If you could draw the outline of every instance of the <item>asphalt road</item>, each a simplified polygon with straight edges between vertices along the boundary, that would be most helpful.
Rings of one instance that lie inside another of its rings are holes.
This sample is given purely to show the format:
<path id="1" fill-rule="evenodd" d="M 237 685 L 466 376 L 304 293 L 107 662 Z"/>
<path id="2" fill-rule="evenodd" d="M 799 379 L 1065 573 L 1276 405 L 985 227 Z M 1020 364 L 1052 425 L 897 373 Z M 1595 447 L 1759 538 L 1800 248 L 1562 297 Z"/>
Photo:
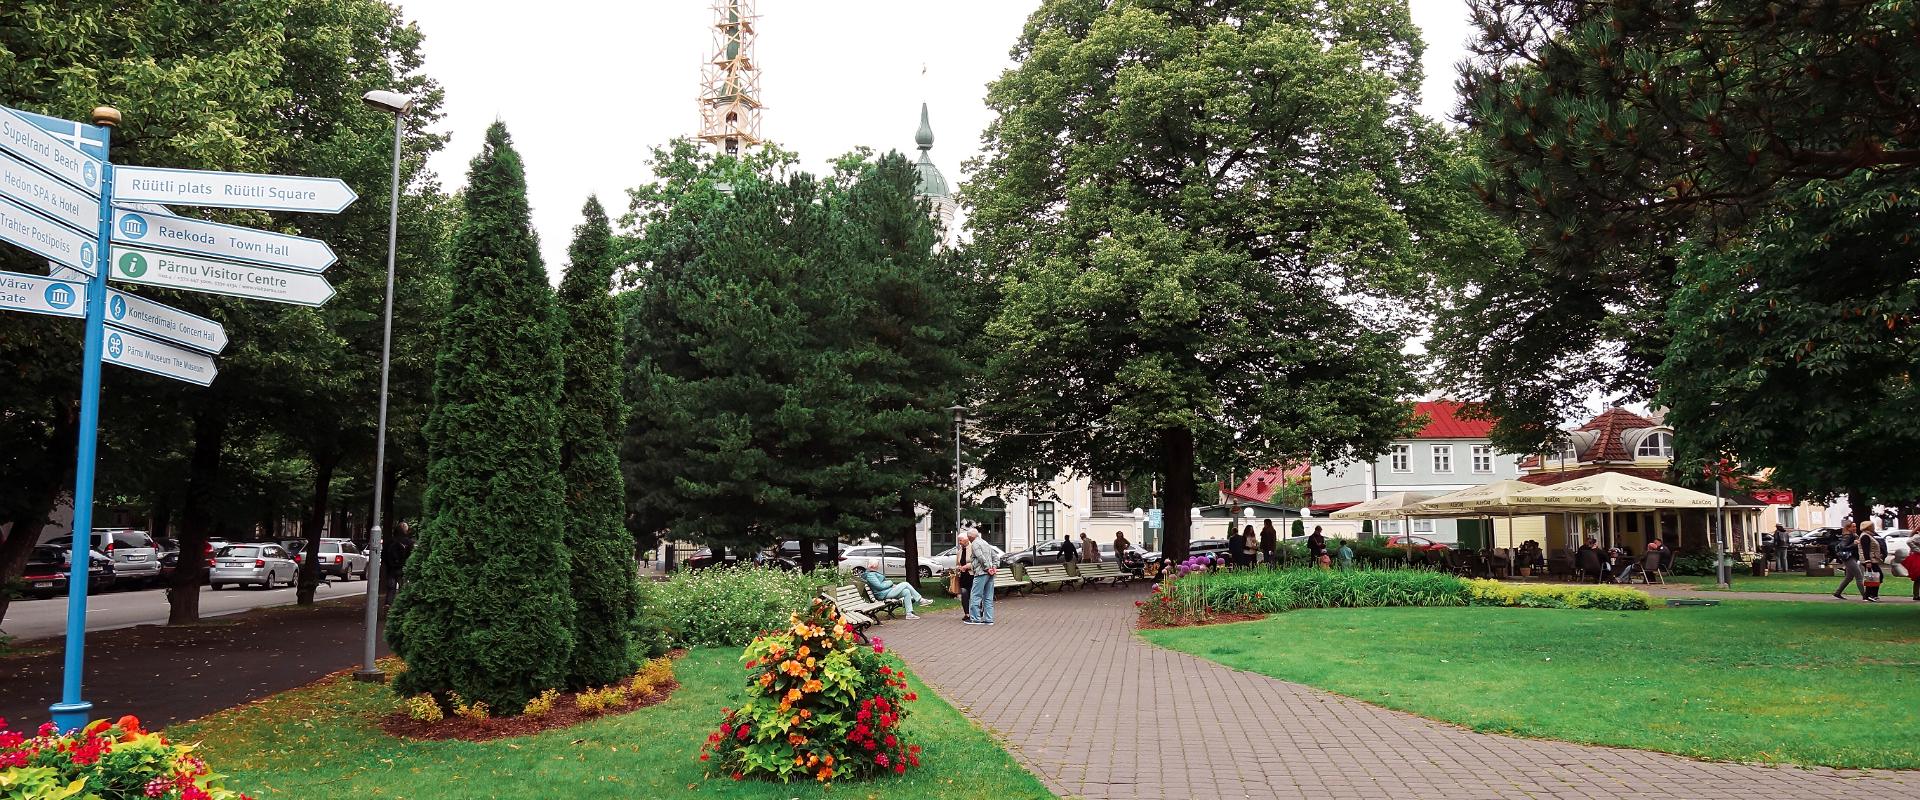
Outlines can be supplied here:
<path id="1" fill-rule="evenodd" d="M 146 625 L 164 625 L 170 609 L 163 588 L 136 591 L 114 591 L 90 596 L 87 610 L 87 630 L 91 632 Z M 11 603 L 4 620 L 0 620 L 0 630 L 20 642 L 64 635 L 68 603 L 64 596 L 43 600 L 17 599 Z M 282 588 L 266 591 L 255 588 L 229 588 L 217 591 L 203 587 L 199 613 L 203 618 L 243 612 L 251 609 L 295 603 L 296 588 Z M 321 584 L 315 598 L 323 600 L 351 595 L 365 595 L 367 582 L 357 581 Z"/>

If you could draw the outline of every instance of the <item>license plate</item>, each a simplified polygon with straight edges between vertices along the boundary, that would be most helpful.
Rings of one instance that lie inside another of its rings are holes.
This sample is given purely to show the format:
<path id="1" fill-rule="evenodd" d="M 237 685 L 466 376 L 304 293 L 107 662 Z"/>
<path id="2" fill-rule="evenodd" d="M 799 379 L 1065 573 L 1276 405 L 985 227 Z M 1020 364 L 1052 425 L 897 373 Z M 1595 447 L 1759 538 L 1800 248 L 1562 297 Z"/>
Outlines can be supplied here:
<path id="1" fill-rule="evenodd" d="M 51 588 L 54 584 L 50 582 L 37 582 L 33 584 L 33 588 Z"/>

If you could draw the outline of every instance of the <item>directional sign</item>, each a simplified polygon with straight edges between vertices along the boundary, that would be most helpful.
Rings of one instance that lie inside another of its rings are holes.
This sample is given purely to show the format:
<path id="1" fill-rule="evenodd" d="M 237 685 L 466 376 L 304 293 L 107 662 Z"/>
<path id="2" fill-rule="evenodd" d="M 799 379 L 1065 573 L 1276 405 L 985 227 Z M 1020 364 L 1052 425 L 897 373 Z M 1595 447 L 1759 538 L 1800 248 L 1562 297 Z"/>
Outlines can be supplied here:
<path id="1" fill-rule="evenodd" d="M 96 196 L 100 193 L 103 172 L 101 161 L 74 148 L 59 138 L 22 117 L 19 112 L 10 109 L 0 108 L 0 148 L 12 153 L 27 162 L 63 180 Z"/>
<path id="2" fill-rule="evenodd" d="M 24 248 L 62 266 L 69 267 L 91 275 L 95 269 L 96 236 L 82 234 L 30 211 L 13 201 L 0 197 L 0 239 Z"/>
<path id="3" fill-rule="evenodd" d="M 333 296 L 334 291 L 325 279 L 315 274 L 284 271 L 128 246 L 115 246 L 112 251 L 112 270 L 109 278 L 120 281 L 307 306 L 320 306 Z"/>
<path id="4" fill-rule="evenodd" d="M 210 385 L 218 374 L 213 359 L 205 354 L 180 348 L 127 331 L 110 328 L 105 331 L 105 340 L 101 355 L 103 361 L 202 386 Z"/>
<path id="5" fill-rule="evenodd" d="M 147 335 L 160 340 L 215 354 L 221 352 L 229 341 L 223 326 L 211 320 L 162 304 L 109 288 L 106 306 L 106 323 L 111 326 Z"/>
<path id="6" fill-rule="evenodd" d="M 116 201 L 170 203 L 200 206 L 285 211 L 338 213 L 358 197 L 344 182 L 337 179 L 124 166 L 117 166 L 114 191 Z"/>
<path id="7" fill-rule="evenodd" d="M 91 238 L 96 238 L 99 224 L 100 200 L 46 174 L 9 155 L 0 154 L 0 196 L 5 196 L 71 227 Z"/>
<path id="8" fill-rule="evenodd" d="M 67 282 L 84 283 L 90 281 L 90 276 L 49 261 L 49 277 L 54 280 Z"/>
<path id="9" fill-rule="evenodd" d="M 168 215 L 158 215 L 117 208 L 114 211 L 113 242 L 176 250 L 180 252 L 311 272 L 322 272 L 337 259 L 325 241 Z"/>
<path id="10" fill-rule="evenodd" d="M 20 311 L 76 318 L 85 317 L 86 283 L 62 281 L 52 278 L 0 271 L 0 310 Z"/>
<path id="11" fill-rule="evenodd" d="M 14 113 L 66 143 L 97 159 L 105 160 L 107 156 L 106 145 L 108 138 L 106 129 L 88 124 L 15 109 Z"/>

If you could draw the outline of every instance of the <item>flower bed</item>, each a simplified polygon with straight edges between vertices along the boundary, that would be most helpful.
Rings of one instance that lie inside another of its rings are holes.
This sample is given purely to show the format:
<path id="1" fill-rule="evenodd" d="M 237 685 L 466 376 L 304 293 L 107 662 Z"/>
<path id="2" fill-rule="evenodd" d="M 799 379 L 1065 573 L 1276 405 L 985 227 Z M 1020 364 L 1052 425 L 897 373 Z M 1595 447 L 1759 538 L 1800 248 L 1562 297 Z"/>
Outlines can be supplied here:
<path id="1" fill-rule="evenodd" d="M 1437 607 L 1466 605 L 1621 610 L 1644 610 L 1652 606 L 1652 598 L 1644 592 L 1621 587 L 1591 586 L 1515 585 L 1424 570 L 1388 569 L 1331 570 L 1310 568 L 1215 571 L 1189 560 L 1174 577 L 1154 586 L 1153 595 L 1137 604 L 1144 627 L 1166 627 L 1227 621 L 1222 615 L 1236 619 L 1306 608 L 1384 607 L 1401 606 Z"/>
<path id="2" fill-rule="evenodd" d="M 741 709 L 723 709 L 724 721 L 700 748 L 699 761 L 710 762 L 735 781 L 753 777 L 789 782 L 797 778 L 828 784 L 837 779 L 857 779 L 904 772 L 920 765 L 920 747 L 902 740 L 899 730 L 917 696 L 909 689 L 904 664 L 876 638 L 871 646 L 859 644 L 831 604 L 815 601 L 805 617 L 793 615 L 786 630 L 757 637 L 743 653 L 750 699 Z"/>
<path id="3" fill-rule="evenodd" d="M 492 716 L 499 711 L 477 702 L 469 703 L 456 696 L 446 703 L 424 693 L 407 699 L 401 709 L 381 719 L 381 727 L 390 734 L 411 739 L 481 741 L 527 735 L 572 725 L 603 716 L 624 713 L 663 702 L 677 686 L 670 656 L 648 660 L 632 677 L 618 684 L 569 692 L 550 689 L 529 701 L 515 716 Z M 683 655 L 685 651 L 676 651 L 672 657 Z"/>
<path id="4" fill-rule="evenodd" d="M 0 797 L 33 800 L 56 800 L 60 798 L 156 798 L 160 800 L 246 800 L 246 794 L 224 788 L 223 779 L 195 754 L 195 746 L 170 743 L 163 735 L 142 730 L 137 719 L 129 715 L 112 724 L 98 719 L 77 732 L 59 736 L 51 722 L 44 725 L 32 736 L 7 730 L 6 720 L 0 720 Z"/>

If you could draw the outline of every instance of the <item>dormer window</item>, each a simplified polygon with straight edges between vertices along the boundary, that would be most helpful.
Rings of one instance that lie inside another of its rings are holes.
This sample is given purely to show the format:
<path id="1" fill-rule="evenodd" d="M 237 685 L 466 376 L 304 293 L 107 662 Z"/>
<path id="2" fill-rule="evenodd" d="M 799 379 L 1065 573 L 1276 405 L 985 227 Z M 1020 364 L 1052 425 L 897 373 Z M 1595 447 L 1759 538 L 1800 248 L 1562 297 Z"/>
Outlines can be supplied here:
<path id="1" fill-rule="evenodd" d="M 1636 450 L 1636 458 L 1672 459 L 1672 435 L 1664 432 L 1655 432 L 1649 434 L 1641 440 Z"/>
<path id="2" fill-rule="evenodd" d="M 1577 463 L 1579 459 L 1579 455 L 1577 447 L 1570 443 L 1563 450 L 1560 455 L 1561 461 L 1569 463 Z"/>

